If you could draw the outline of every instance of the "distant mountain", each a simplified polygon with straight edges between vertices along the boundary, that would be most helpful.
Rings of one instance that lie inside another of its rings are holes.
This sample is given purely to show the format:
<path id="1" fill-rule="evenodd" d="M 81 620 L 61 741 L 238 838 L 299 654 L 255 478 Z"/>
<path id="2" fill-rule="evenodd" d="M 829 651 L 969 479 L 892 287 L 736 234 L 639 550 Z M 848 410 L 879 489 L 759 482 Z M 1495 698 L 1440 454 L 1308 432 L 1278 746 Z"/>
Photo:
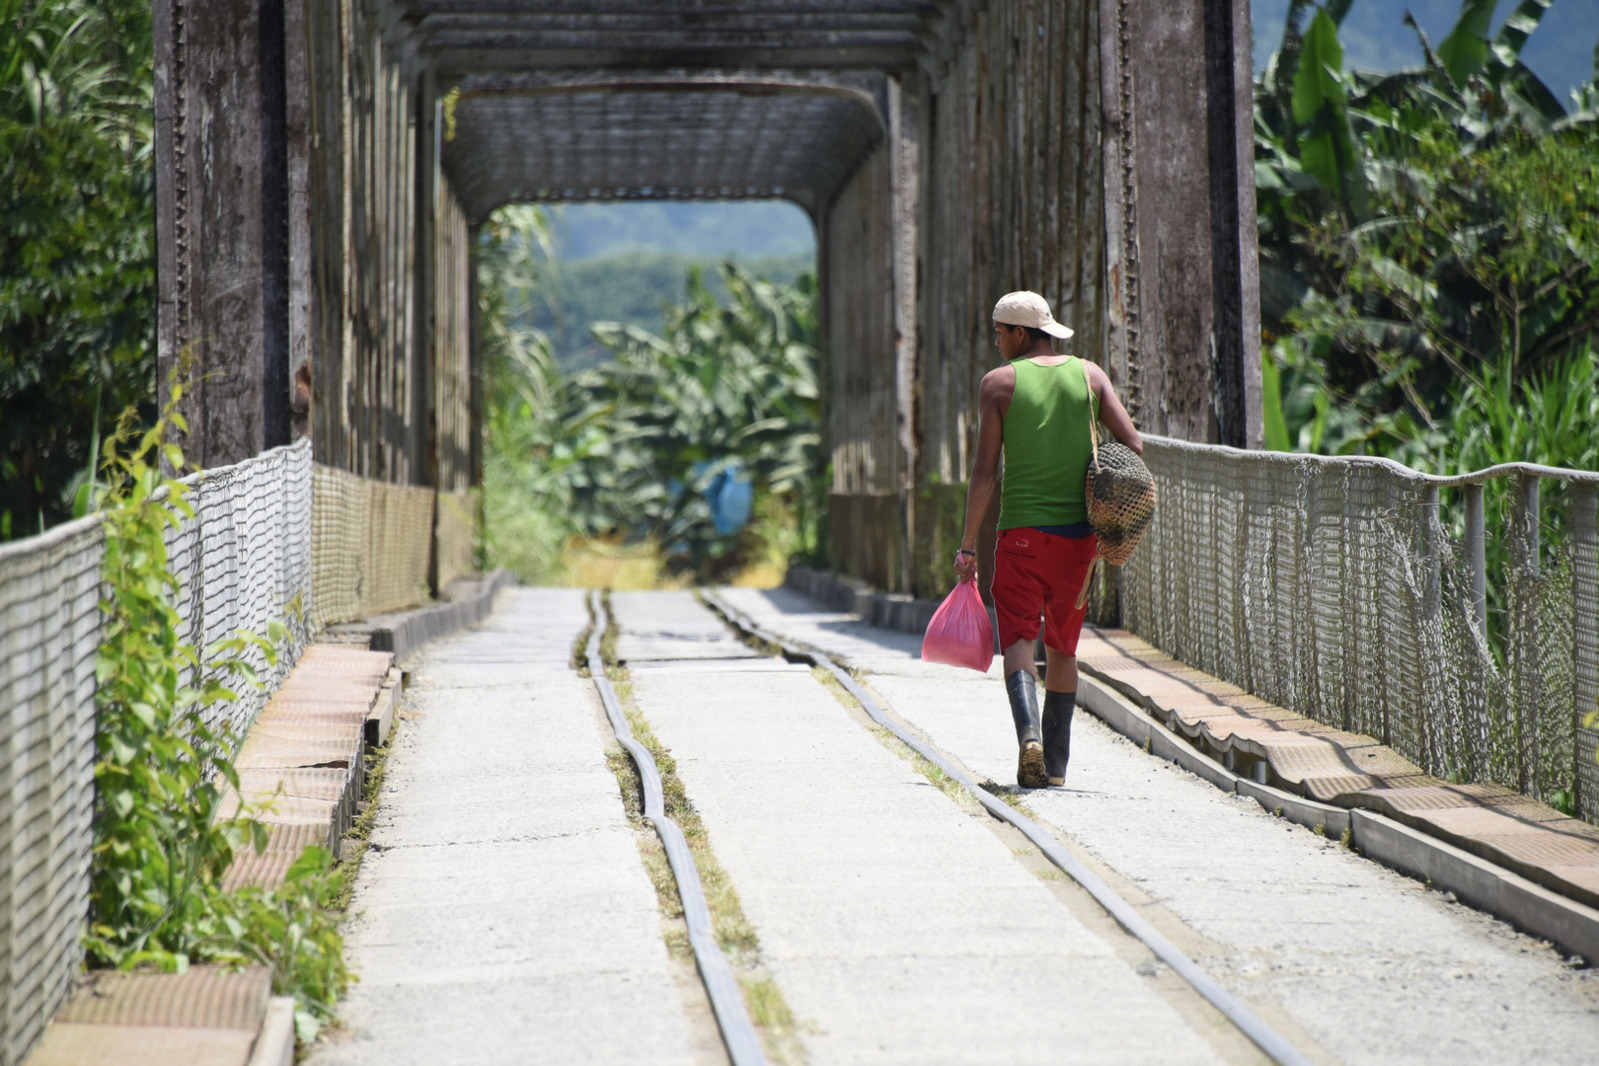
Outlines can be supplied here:
<path id="1" fill-rule="evenodd" d="M 715 258 L 731 255 L 736 258 L 814 255 L 815 239 L 812 223 L 802 209 L 786 201 L 687 202 L 683 201 L 636 201 L 632 202 L 568 204 L 551 209 L 551 226 L 558 258 L 567 264 L 634 251 L 654 251 Z"/>
<path id="2" fill-rule="evenodd" d="M 1385 0 L 1355 0 L 1341 26 L 1339 36 L 1345 50 L 1345 69 L 1389 71 L 1422 65 L 1423 55 L 1415 30 L 1404 24 L 1406 10 L 1412 11 L 1434 47 L 1451 31 L 1461 12 L 1461 0 L 1407 0 L 1406 4 Z M 1555 0 L 1524 48 L 1522 58 L 1563 104 L 1569 104 L 1571 90 L 1594 77 L 1595 48 L 1599 41 L 1599 0 Z M 1251 0 L 1255 69 L 1262 70 L 1281 41 L 1289 0 Z M 1494 20 L 1494 34 L 1517 6 L 1516 0 L 1499 0 Z"/>
<path id="3" fill-rule="evenodd" d="M 568 371 L 591 365 L 604 357 L 605 352 L 593 339 L 590 327 L 596 321 L 615 321 L 637 325 L 659 334 L 664 328 L 663 304 L 674 304 L 684 299 L 689 269 L 699 266 L 710 289 L 720 297 L 727 295 L 717 267 L 723 258 L 647 248 L 577 261 L 562 260 L 555 265 L 543 290 L 543 301 L 524 322 L 547 333 L 560 365 Z M 800 274 L 815 269 L 813 251 L 783 256 L 733 256 L 739 265 L 754 275 L 789 284 Z"/>

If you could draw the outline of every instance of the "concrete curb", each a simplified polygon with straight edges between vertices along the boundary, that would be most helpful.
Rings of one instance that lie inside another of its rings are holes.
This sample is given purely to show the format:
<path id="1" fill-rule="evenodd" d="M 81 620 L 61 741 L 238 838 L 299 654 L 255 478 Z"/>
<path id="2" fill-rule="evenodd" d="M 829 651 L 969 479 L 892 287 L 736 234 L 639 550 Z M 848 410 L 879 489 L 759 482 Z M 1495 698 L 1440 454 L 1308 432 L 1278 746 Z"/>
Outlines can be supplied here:
<path id="1" fill-rule="evenodd" d="M 862 620 L 880 628 L 917 633 L 924 632 L 939 604 L 933 601 L 916 599 L 906 594 L 897 594 L 878 591 L 860 581 L 829 572 L 796 566 L 789 569 L 785 578 L 785 585 L 838 610 L 858 614 Z"/>
<path id="2" fill-rule="evenodd" d="M 1351 827 L 1351 811 L 1298 796 L 1236 774 L 1196 748 L 1109 686 L 1083 673 L 1079 673 L 1079 704 L 1115 730 L 1158 757 L 1171 762 L 1211 783 L 1222 791 L 1240 794 L 1256 800 L 1262 808 L 1290 821 L 1338 838 Z"/>
<path id="3" fill-rule="evenodd" d="M 1501 867 L 1381 815 L 1358 809 L 1351 811 L 1354 843 L 1364 855 L 1400 872 L 1453 892 L 1460 901 L 1503 919 L 1530 934 L 1552 941 L 1562 949 L 1591 961 L 1599 959 L 1599 910 L 1574 902 Z"/>
<path id="4" fill-rule="evenodd" d="M 371 650 L 393 652 L 396 661 L 403 660 L 430 641 L 479 624 L 489 615 L 498 592 L 517 583 L 517 578 L 503 569 L 473 577 L 457 579 L 447 591 L 449 600 L 406 611 L 374 616 L 362 622 L 329 627 L 329 634 L 341 639 L 358 638 L 364 635 Z"/>
<path id="5" fill-rule="evenodd" d="M 291 997 L 274 997 L 268 1001 L 267 1010 L 250 1056 L 247 1066 L 294 1066 L 296 1047 L 295 1018 L 295 1000 Z"/>
<path id="6" fill-rule="evenodd" d="M 1552 891 L 1524 877 L 1437 838 L 1370 811 L 1328 805 L 1260 783 L 1227 769 L 1145 712 L 1120 691 L 1082 671 L 1079 676 L 1079 705 L 1149 752 L 1208 781 L 1221 790 L 1251 797 L 1267 811 L 1337 839 L 1349 834 L 1349 844 L 1367 857 L 1440 890 L 1452 891 L 1459 900 L 1592 962 L 1599 962 L 1599 911 Z M 794 566 L 784 584 L 835 609 L 855 613 L 871 625 L 899 631 L 922 632 L 936 604 L 872 590 L 861 583 L 829 573 Z"/>

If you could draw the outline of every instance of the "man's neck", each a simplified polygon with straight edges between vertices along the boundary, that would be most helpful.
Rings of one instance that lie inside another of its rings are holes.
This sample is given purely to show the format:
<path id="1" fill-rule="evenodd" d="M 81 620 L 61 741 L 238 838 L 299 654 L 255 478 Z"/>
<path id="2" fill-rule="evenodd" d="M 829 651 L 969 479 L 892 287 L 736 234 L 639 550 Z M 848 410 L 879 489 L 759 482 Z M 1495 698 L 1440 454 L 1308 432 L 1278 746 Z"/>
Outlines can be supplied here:
<path id="1" fill-rule="evenodd" d="M 1055 352 L 1049 342 L 1045 340 L 1038 340 L 1018 358 L 1041 361 L 1046 363 L 1063 361 L 1069 357 Z"/>

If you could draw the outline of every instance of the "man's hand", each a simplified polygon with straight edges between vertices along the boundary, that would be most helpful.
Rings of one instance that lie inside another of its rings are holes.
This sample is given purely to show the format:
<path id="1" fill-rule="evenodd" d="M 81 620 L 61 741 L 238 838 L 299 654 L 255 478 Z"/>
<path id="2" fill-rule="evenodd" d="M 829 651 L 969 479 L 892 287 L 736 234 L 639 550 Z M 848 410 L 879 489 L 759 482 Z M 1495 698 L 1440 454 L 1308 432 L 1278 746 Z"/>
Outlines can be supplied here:
<path id="1" fill-rule="evenodd" d="M 954 568 L 963 580 L 974 579 L 977 571 L 977 560 L 974 548 L 997 485 L 1002 446 L 1002 418 L 1014 394 L 1016 370 L 1008 364 L 984 375 L 979 392 L 979 432 L 967 494 L 966 517 L 960 552 L 955 557 Z"/>
<path id="2" fill-rule="evenodd" d="M 975 579 L 977 568 L 977 558 L 975 552 L 969 549 L 962 549 L 955 555 L 954 568 L 962 581 Z"/>

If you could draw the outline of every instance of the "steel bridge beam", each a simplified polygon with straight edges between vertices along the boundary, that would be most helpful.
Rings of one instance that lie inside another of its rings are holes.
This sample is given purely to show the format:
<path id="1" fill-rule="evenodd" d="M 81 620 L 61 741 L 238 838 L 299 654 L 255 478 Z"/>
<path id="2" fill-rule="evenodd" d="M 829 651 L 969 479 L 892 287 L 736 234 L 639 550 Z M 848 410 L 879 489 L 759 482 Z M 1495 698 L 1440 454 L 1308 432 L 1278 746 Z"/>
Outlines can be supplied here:
<path id="1" fill-rule="evenodd" d="M 162 387 L 186 350 L 207 378 L 191 400 L 192 449 L 207 463 L 231 462 L 286 438 L 293 368 L 314 366 L 313 434 L 321 460 L 383 478 L 453 481 L 481 467 L 475 434 L 482 387 L 467 350 L 471 331 L 450 308 L 471 300 L 469 227 L 511 200 L 786 197 L 806 207 L 818 226 L 824 324 L 832 349 L 830 433 L 840 493 L 897 499 L 889 509 L 861 502 L 858 514 L 898 524 L 897 548 L 872 564 L 884 584 L 914 583 L 910 557 L 931 530 L 910 496 L 931 482 L 964 477 L 975 378 L 993 360 L 983 335 L 992 298 L 1008 288 L 1037 287 L 1077 320 L 1085 354 L 1104 361 L 1145 428 L 1190 439 L 1255 446 L 1260 439 L 1248 0 L 328 0 L 215 0 L 205 5 L 156 0 Z"/>

